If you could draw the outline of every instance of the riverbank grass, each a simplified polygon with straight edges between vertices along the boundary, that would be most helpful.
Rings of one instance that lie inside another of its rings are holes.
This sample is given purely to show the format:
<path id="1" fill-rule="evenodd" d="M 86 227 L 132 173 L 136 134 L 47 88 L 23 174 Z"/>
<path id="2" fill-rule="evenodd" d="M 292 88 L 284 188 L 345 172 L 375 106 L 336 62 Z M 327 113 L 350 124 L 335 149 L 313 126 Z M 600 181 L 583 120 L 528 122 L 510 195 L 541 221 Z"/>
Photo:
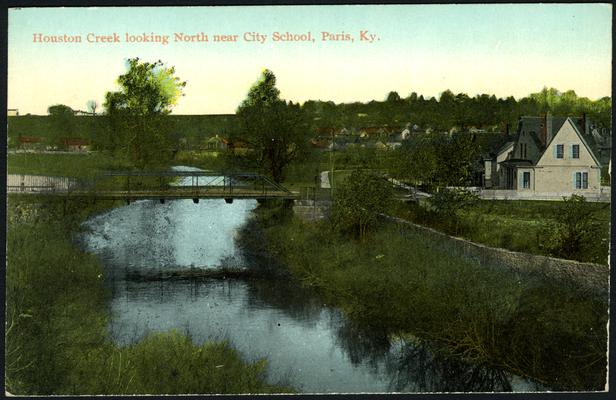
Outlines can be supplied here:
<path id="1" fill-rule="evenodd" d="M 5 385 L 8 392 L 15 395 L 139 394 L 271 393 L 290 392 L 291 388 L 266 384 L 267 361 L 247 362 L 227 342 L 195 344 L 187 337 L 174 332 L 153 333 L 131 346 L 123 347 L 113 343 L 108 332 L 110 291 L 103 283 L 103 269 L 97 258 L 79 250 L 71 241 L 83 220 L 115 205 L 109 202 L 70 201 L 66 210 L 60 201 L 49 200 L 36 202 L 9 195 L 7 211 L 8 222 L 7 243 L 5 360 Z"/>
<path id="2" fill-rule="evenodd" d="M 559 217 L 568 213 L 564 201 L 536 201 L 520 200 L 516 201 L 498 200 L 481 200 L 458 211 L 455 223 L 450 219 L 442 218 L 422 205 L 410 203 L 405 204 L 401 203 L 393 211 L 395 215 L 413 222 L 436 229 L 447 234 L 460 237 L 489 246 L 538 255 L 560 256 L 553 251 L 562 225 L 559 221 Z M 585 219 L 589 224 L 587 229 L 592 229 L 592 233 L 584 231 L 580 250 L 575 259 L 579 261 L 607 264 L 607 259 L 609 242 L 610 204 L 587 202 L 582 205 Z"/>
<path id="3" fill-rule="evenodd" d="M 602 390 L 605 384 L 607 303 L 553 284 L 497 268 L 484 268 L 474 261 L 448 255 L 438 243 L 392 223 L 382 225 L 362 243 L 334 231 L 328 222 L 307 223 L 290 216 L 282 218 L 272 208 L 260 207 L 257 216 L 264 229 L 268 249 L 305 285 L 315 288 L 327 303 L 340 307 L 352 320 L 367 326 L 379 327 L 393 334 L 410 333 L 429 341 L 439 350 L 478 363 L 482 363 L 528 377 L 556 390 Z"/>

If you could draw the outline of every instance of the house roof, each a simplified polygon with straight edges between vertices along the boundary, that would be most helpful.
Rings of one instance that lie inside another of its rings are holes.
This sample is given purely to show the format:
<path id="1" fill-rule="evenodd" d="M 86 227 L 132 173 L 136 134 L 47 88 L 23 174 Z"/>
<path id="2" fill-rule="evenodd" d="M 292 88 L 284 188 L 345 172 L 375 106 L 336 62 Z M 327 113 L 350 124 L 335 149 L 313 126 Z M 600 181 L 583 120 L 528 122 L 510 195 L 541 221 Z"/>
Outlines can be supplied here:
<path id="1" fill-rule="evenodd" d="M 560 130 L 563 127 L 564 123 L 569 122 L 573 128 L 575 132 L 580 139 L 583 144 L 589 152 L 591 156 L 598 166 L 601 166 L 601 164 L 595 155 L 593 150 L 587 141 L 583 134 L 581 134 L 576 123 L 572 119 L 568 117 L 563 123 L 552 137 L 550 141 L 543 150 L 537 159 L 537 163 L 543 157 L 547 149 L 553 141 L 554 141 Z M 591 137 L 590 135 L 587 136 Z"/>
<path id="2" fill-rule="evenodd" d="M 510 142 L 506 142 L 497 152 L 497 155 L 499 155 L 504 152 L 506 151 L 515 144 L 515 141 L 508 141 Z"/>
<path id="3" fill-rule="evenodd" d="M 19 140 L 20 143 L 38 143 L 43 141 L 43 137 L 35 136 L 19 136 L 18 140 Z"/>
<path id="4" fill-rule="evenodd" d="M 68 146 L 83 146 L 88 145 L 90 144 L 89 140 L 81 138 L 63 138 L 63 143 Z"/>

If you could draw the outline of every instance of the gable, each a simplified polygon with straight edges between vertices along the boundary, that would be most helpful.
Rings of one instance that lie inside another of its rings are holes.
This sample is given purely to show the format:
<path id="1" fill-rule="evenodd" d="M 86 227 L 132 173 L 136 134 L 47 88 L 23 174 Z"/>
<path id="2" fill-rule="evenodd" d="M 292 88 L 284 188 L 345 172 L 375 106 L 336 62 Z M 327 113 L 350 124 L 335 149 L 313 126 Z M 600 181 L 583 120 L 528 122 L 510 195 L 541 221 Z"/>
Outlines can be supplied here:
<path id="1" fill-rule="evenodd" d="M 553 137 L 543 153 L 539 156 L 536 166 L 555 165 L 592 165 L 600 167 L 601 165 L 584 138 L 580 133 L 578 129 L 571 119 L 567 119 Z M 570 153 L 570 149 L 573 144 L 579 144 L 579 158 L 573 159 Z M 564 156 L 561 160 L 555 157 L 557 145 L 563 145 Z"/>

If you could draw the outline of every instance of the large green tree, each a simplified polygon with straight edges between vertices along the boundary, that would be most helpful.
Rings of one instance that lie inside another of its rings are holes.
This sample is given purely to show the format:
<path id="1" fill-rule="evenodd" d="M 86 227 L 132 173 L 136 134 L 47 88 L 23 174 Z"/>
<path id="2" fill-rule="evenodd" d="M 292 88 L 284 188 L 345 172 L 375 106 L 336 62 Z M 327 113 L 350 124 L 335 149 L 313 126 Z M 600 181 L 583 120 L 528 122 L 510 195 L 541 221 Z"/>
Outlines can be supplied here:
<path id="1" fill-rule="evenodd" d="M 165 116 L 171 113 L 173 107 L 181 96 L 186 83 L 176 77 L 174 67 L 167 67 L 159 60 L 153 63 L 143 62 L 138 58 L 132 58 L 127 61 L 128 72 L 118 77 L 119 90 L 115 92 L 107 92 L 104 105 L 108 122 L 107 134 L 99 145 L 109 150 L 123 154 L 139 168 L 157 167 L 164 166 L 171 160 L 177 148 L 177 144 L 171 135 L 168 122 Z"/>
<path id="2" fill-rule="evenodd" d="M 251 87 L 246 98 L 237 109 L 238 127 L 232 135 L 232 142 L 245 142 L 250 150 L 240 157 L 246 162 L 242 165 L 258 169 L 270 175 L 277 182 L 281 182 L 284 178 L 285 168 L 303 154 L 307 146 L 307 122 L 301 109 L 298 104 L 288 103 L 280 98 L 280 93 L 276 86 L 276 78 L 273 72 L 267 69 L 262 72 L 259 80 Z"/>
<path id="3" fill-rule="evenodd" d="M 48 107 L 48 111 L 52 134 L 50 138 L 52 144 L 62 146 L 63 144 L 63 139 L 73 136 L 75 133 L 76 128 L 75 113 L 73 109 L 68 106 L 61 104 L 57 104 Z"/>

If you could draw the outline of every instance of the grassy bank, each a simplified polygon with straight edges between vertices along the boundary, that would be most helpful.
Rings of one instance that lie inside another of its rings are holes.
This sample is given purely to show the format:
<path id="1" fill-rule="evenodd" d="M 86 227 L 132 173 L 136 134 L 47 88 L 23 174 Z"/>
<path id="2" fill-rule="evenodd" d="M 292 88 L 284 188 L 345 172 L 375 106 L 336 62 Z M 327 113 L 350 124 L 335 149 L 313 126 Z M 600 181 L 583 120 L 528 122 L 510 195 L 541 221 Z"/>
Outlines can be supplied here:
<path id="1" fill-rule="evenodd" d="M 456 219 L 440 217 L 423 206 L 415 204 L 399 204 L 394 213 L 400 217 L 422 225 L 428 226 L 446 233 L 490 246 L 539 255 L 564 257 L 554 249 L 562 223 L 558 220 L 569 212 L 562 201 L 504 201 L 481 200 L 458 211 Z M 581 206 L 584 217 L 589 223 L 588 232 L 582 232 L 582 241 L 580 250 L 574 259 L 580 261 L 607 264 L 608 247 L 609 243 L 610 204 L 587 202 Z"/>
<path id="2" fill-rule="evenodd" d="M 275 209 L 260 207 L 257 218 L 264 231 L 268 250 L 286 265 L 294 276 L 319 291 L 327 303 L 337 305 L 353 320 L 362 324 L 385 328 L 392 334 L 411 333 L 429 341 L 446 353 L 530 377 L 556 390 L 602 390 L 605 385 L 607 304 L 547 282 L 543 282 L 498 269 L 488 270 L 471 261 L 449 256 L 440 249 L 438 244 L 393 224 L 383 225 L 364 242 L 357 242 L 332 230 L 328 222 L 304 223 Z"/>
<path id="3" fill-rule="evenodd" d="M 25 174 L 55 176 L 64 176 L 80 178 L 96 175 L 107 170 L 118 170 L 131 169 L 130 164 L 117 158 L 104 153 L 97 152 L 88 154 L 54 154 L 26 153 L 8 154 L 7 167 L 8 174 Z"/>
<path id="4" fill-rule="evenodd" d="M 288 388 L 276 387 L 265 383 L 266 360 L 248 363 L 226 342 L 195 345 L 190 339 L 175 332 L 151 334 L 135 345 L 124 347 L 113 344 L 108 333 L 108 303 L 110 294 L 103 282 L 101 265 L 94 256 L 82 252 L 70 242 L 84 218 L 110 207 L 110 202 L 100 202 L 96 204 L 72 202 L 65 216 L 61 202 L 29 202 L 9 196 L 8 211 L 6 294 L 7 309 L 5 375 L 6 388 L 10 393 L 23 395 L 51 394 L 242 393 L 266 393 L 288 391 Z"/>

